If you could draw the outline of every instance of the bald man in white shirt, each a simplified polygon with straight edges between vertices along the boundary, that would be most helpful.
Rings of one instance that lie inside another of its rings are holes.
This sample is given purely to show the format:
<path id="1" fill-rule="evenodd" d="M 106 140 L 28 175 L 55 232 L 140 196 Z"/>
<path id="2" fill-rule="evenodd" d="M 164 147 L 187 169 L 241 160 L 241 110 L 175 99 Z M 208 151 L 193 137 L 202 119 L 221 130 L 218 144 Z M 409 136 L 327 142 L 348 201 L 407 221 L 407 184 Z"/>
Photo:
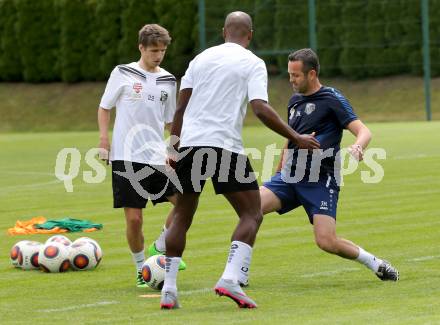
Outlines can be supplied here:
<path id="1" fill-rule="evenodd" d="M 186 243 L 186 233 L 190 226 L 206 179 L 211 177 L 216 194 L 223 194 L 235 210 L 239 218 L 239 222 L 233 234 L 228 260 L 223 275 L 214 287 L 217 294 L 231 298 L 242 308 L 257 308 L 256 303 L 244 293 L 239 284 L 240 272 L 247 272 L 245 265 L 250 266 L 253 244 L 262 219 L 259 190 L 250 162 L 244 152 L 241 133 L 248 101 L 256 115 L 265 125 L 303 148 L 310 149 L 319 148 L 319 142 L 311 135 L 300 135 L 291 129 L 268 104 L 267 83 L 267 70 L 264 62 L 247 49 L 252 37 L 252 21 L 249 15 L 243 12 L 232 12 L 226 17 L 223 34 L 226 43 L 209 48 L 198 55 L 192 60 L 181 82 L 179 98 L 171 134 L 180 137 L 180 148 L 178 142 L 170 151 L 179 150 L 179 156 L 169 155 L 169 162 L 175 169 L 181 183 L 183 192 L 177 194 L 174 220 L 168 231 L 166 238 L 166 272 L 160 307 L 164 309 L 179 308 L 176 280 L 178 266 Z"/>

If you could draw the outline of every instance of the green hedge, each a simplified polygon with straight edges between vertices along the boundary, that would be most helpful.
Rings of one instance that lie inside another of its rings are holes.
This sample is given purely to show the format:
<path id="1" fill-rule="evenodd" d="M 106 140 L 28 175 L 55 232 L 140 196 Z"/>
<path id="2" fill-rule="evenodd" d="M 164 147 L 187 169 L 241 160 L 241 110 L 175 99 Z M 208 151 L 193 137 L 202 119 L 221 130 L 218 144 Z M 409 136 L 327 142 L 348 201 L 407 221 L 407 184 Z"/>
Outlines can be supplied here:
<path id="1" fill-rule="evenodd" d="M 70 82 L 89 80 L 105 80 L 115 65 L 139 59 L 137 40 L 139 28 L 148 23 L 159 23 L 169 30 L 172 38 L 163 66 L 178 77 L 182 76 L 190 60 L 199 52 L 198 33 L 198 0 L 0 0 L 0 81 L 48 82 L 60 80 Z M 407 73 L 422 75 L 422 41 L 420 0 L 316 0 L 318 53 L 321 61 L 321 72 L 323 76 L 347 76 L 353 78 L 374 77 Z M 247 12 L 254 18 L 254 38 L 250 48 L 265 59 L 271 73 L 286 72 L 287 54 L 293 50 L 309 46 L 308 23 L 308 0 L 205 0 L 207 46 L 213 46 L 223 42 L 221 30 L 226 13 L 239 9 Z M 433 76 L 440 76 L 440 0 L 430 0 L 431 63 Z"/>
<path id="2" fill-rule="evenodd" d="M 365 65 L 366 55 L 366 51 L 364 47 L 368 39 L 366 35 L 367 30 L 366 25 L 366 12 L 365 1 L 346 1 L 342 8 L 342 16 L 341 23 L 342 27 L 341 36 L 342 51 L 339 60 L 340 68 L 343 74 L 352 78 L 356 79 L 365 78 L 368 74 L 368 69 Z"/>
<path id="3" fill-rule="evenodd" d="M 274 31 L 275 49 L 280 50 L 294 50 L 306 47 L 308 47 L 308 20 L 307 1 L 295 1 L 295 5 L 292 7 L 292 0 L 276 0 L 276 8 L 274 20 L 275 32 Z M 284 54 L 277 55 L 277 61 L 281 71 L 287 71 L 287 59 L 288 53 Z"/>
<path id="4" fill-rule="evenodd" d="M 340 37 L 342 29 L 340 23 L 341 17 L 340 0 L 317 0 L 316 6 L 317 24 L 317 43 L 318 47 L 317 52 L 320 58 L 321 72 L 321 76 L 332 76 L 340 74 L 339 58 L 341 51 L 341 42 Z"/>
<path id="5" fill-rule="evenodd" d="M 364 64 L 367 69 L 367 76 L 375 77 L 387 74 L 387 67 L 382 65 L 384 51 L 379 50 L 387 43 L 384 31 L 384 16 L 383 3 L 370 1 L 365 10 L 366 19 L 365 24 L 365 35 L 368 40 L 368 46 L 365 50 L 365 59 Z"/>
<path id="6" fill-rule="evenodd" d="M 121 39 L 119 43 L 119 62 L 127 63 L 138 60 L 140 55 L 138 47 L 138 32 L 145 24 L 157 22 L 155 10 L 156 1 L 152 0 L 121 0 Z"/>
<path id="7" fill-rule="evenodd" d="M 24 81 L 31 82 L 53 81 L 60 79 L 60 73 L 58 57 L 60 48 L 59 17 L 58 9 L 53 0 L 14 0 L 17 10 L 16 33 L 20 50 L 20 54 Z"/>
<path id="8" fill-rule="evenodd" d="M 172 41 L 167 51 L 163 66 L 170 72 L 178 76 L 180 76 L 184 74 L 189 61 L 193 58 L 195 50 L 197 47 L 195 40 L 198 36 L 197 31 L 194 27 L 197 14 L 197 6 L 193 0 L 181 0 L 177 2 L 173 0 L 158 0 L 155 7 L 159 24 L 166 26 L 169 31 L 172 38 Z M 176 17 L 169 8 L 173 8 L 176 12 L 181 13 Z"/>
<path id="9" fill-rule="evenodd" d="M 421 20 L 421 6 L 419 0 L 408 0 L 404 1 L 401 1 L 401 17 L 403 32 L 404 37 L 403 37 L 402 41 L 405 47 L 404 48 L 405 57 L 407 58 L 406 62 L 409 67 L 411 73 L 416 74 L 422 74 L 422 43 Z M 431 11 L 432 17 L 435 18 L 435 15 Z"/>
<path id="10" fill-rule="evenodd" d="M 72 82 L 93 78 L 97 71 L 92 63 L 95 58 L 91 54 L 95 53 L 94 48 L 94 39 L 90 37 L 93 30 L 92 26 L 94 5 L 93 3 L 86 3 L 82 0 L 58 0 L 60 19 L 61 22 L 60 27 L 60 45 L 59 58 L 61 73 L 61 81 Z M 93 69 L 94 74 L 88 69 Z"/>
<path id="11" fill-rule="evenodd" d="M 119 1 L 97 0 L 96 6 L 95 23 L 96 24 L 95 31 L 95 38 L 97 54 L 96 64 L 97 66 L 97 70 L 96 80 L 105 80 L 110 74 L 112 70 L 119 62 L 119 57 L 118 48 L 121 37 L 121 16 L 120 12 L 122 7 Z M 131 45 L 136 48 L 136 45 Z"/>
<path id="12" fill-rule="evenodd" d="M 18 54 L 20 53 L 17 36 L 15 30 L 15 26 L 17 18 L 17 13 L 15 5 L 12 1 L 4 0 L 0 0 L 0 11 L 1 15 L 0 24 L 0 80 L 11 81 L 19 81 L 23 79 L 21 59 Z"/>
<path id="13" fill-rule="evenodd" d="M 430 19 L 431 53 L 432 76 L 436 77 L 440 76 L 440 0 L 431 0 L 431 11 L 438 14 L 435 16 L 431 15 Z"/>

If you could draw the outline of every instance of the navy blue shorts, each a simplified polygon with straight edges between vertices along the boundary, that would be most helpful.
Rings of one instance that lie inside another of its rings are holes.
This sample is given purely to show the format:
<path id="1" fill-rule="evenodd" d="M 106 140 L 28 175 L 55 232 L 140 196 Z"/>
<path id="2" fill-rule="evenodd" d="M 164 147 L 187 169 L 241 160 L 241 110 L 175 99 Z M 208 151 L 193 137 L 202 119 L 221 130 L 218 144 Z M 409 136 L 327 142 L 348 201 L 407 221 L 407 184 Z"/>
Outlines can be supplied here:
<path id="1" fill-rule="evenodd" d="M 280 171 L 271 178 L 271 180 L 263 184 L 267 188 L 275 194 L 280 200 L 282 205 L 281 209 L 277 211 L 279 214 L 283 214 L 292 210 L 302 205 L 307 213 L 310 223 L 313 223 L 313 215 L 318 214 L 327 215 L 336 219 L 336 214 L 339 190 L 339 187 L 336 182 L 334 176 L 329 175 L 324 179 L 314 182 L 302 181 L 295 183 L 287 183 L 282 180 Z"/>

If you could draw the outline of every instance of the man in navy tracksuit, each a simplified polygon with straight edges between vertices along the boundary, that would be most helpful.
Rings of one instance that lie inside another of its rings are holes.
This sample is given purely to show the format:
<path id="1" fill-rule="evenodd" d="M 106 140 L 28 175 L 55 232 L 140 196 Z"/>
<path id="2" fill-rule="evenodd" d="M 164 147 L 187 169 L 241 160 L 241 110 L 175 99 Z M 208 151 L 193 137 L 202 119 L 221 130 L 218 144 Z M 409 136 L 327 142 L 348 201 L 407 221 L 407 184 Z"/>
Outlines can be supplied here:
<path id="1" fill-rule="evenodd" d="M 317 55 L 310 49 L 301 49 L 289 55 L 288 70 L 290 80 L 295 92 L 288 104 L 288 123 L 297 132 L 301 134 L 312 134 L 320 143 L 320 148 L 312 152 L 298 148 L 290 141 L 286 142 L 285 150 L 277 169 L 277 173 L 270 180 L 260 187 L 261 203 L 263 215 L 274 211 L 282 214 L 301 206 L 303 206 L 313 227 L 316 244 L 324 251 L 349 259 L 356 260 L 370 269 L 382 280 L 398 281 L 400 273 L 389 263 L 372 255 L 353 243 L 336 235 L 336 212 L 338 199 L 340 162 L 339 152 L 343 129 L 348 129 L 355 137 L 355 142 L 348 149 L 352 156 L 359 161 L 363 159 L 363 151 L 367 146 L 371 138 L 371 134 L 369 130 L 357 117 L 348 101 L 340 92 L 333 88 L 322 86 L 318 80 L 319 68 L 319 61 Z M 247 283 L 246 279 L 242 279 L 240 283 Z"/>

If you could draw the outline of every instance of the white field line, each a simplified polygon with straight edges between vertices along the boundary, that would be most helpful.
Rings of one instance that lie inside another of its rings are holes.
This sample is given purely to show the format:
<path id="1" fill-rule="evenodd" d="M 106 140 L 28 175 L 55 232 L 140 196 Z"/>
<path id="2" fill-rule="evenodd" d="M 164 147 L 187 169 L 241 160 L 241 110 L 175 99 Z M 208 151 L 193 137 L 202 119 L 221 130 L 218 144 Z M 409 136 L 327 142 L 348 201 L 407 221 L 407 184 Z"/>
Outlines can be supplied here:
<path id="1" fill-rule="evenodd" d="M 406 261 L 413 262 L 418 262 L 430 260 L 438 258 L 440 258 L 440 255 L 434 255 L 430 256 L 425 256 L 409 259 Z"/>
<path id="2" fill-rule="evenodd" d="M 185 295 L 189 295 L 201 293 L 208 293 L 213 292 L 213 288 L 202 288 L 200 289 L 184 291 L 180 291 L 179 294 L 180 296 Z"/>
<path id="3" fill-rule="evenodd" d="M 8 171 L 2 170 L 1 169 L 0 174 L 15 175 L 24 175 L 43 176 L 54 176 L 55 178 L 55 174 L 53 173 L 45 172 L 41 172 L 23 171 Z"/>
<path id="4" fill-rule="evenodd" d="M 57 179 L 57 180 L 50 181 L 48 182 L 37 183 L 18 185 L 6 186 L 1 188 L 2 192 L 6 192 L 10 190 L 27 188 L 31 188 L 50 185 L 61 183 L 62 183 L 62 181 Z"/>
<path id="5" fill-rule="evenodd" d="M 57 179 L 45 182 L 41 182 L 26 184 L 18 185 L 14 185 L 2 187 L 2 190 L 11 190 L 24 188 L 28 188 L 37 187 L 56 184 L 58 183 L 62 183 L 62 181 L 58 179 Z M 55 173 L 41 172 L 17 171 L 7 171 L 1 170 L 0 174 L 13 175 L 24 176 L 28 175 L 37 176 L 50 176 L 55 178 Z"/>
<path id="6" fill-rule="evenodd" d="M 74 310 L 85 308 L 90 308 L 107 305 L 119 304 L 119 302 L 117 301 L 103 301 L 99 302 L 90 304 L 86 304 L 70 306 L 61 308 L 47 309 L 40 310 L 40 312 L 46 312 L 44 313 L 55 312 L 60 312 Z"/>
<path id="7" fill-rule="evenodd" d="M 432 154 L 434 155 L 428 154 L 419 153 L 419 154 L 401 155 L 392 156 L 392 155 L 388 158 L 386 159 L 397 160 L 410 159 L 427 158 L 440 157 L 440 155 Z"/>
<path id="8" fill-rule="evenodd" d="M 358 271 L 361 269 L 359 268 L 345 268 L 341 269 L 332 271 L 327 271 L 312 273 L 301 275 L 302 278 L 308 278 L 322 276 L 332 276 L 336 274 L 347 272 L 351 272 Z"/>

